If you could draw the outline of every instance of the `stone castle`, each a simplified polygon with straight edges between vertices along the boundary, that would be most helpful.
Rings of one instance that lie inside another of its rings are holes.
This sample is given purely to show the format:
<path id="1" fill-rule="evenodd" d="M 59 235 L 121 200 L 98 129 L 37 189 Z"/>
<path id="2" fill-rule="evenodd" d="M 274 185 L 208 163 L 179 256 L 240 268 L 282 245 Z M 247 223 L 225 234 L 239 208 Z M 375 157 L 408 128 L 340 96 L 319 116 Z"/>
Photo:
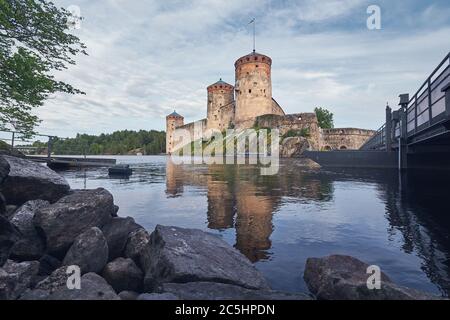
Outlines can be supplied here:
<path id="1" fill-rule="evenodd" d="M 207 118 L 200 120 L 201 126 L 195 127 L 194 123 L 184 124 L 184 118 L 175 111 L 166 117 L 166 149 L 168 154 L 173 153 L 175 144 L 174 137 L 175 131 L 181 129 L 188 130 L 192 136 L 205 136 L 205 133 L 217 130 L 221 132 L 231 128 L 246 129 L 254 127 L 279 129 L 282 136 L 291 131 L 308 130 L 308 148 L 314 150 L 358 149 L 376 132 L 369 130 L 351 128 L 331 129 L 322 130 L 319 126 L 315 113 L 301 113 L 286 115 L 282 108 L 272 96 L 272 83 L 271 78 L 272 58 L 254 51 L 238 59 L 235 63 L 235 86 L 221 80 L 207 87 Z M 202 128 L 203 132 L 193 132 L 198 127 Z M 291 153 L 295 154 L 295 144 L 290 143 L 294 149 Z"/>

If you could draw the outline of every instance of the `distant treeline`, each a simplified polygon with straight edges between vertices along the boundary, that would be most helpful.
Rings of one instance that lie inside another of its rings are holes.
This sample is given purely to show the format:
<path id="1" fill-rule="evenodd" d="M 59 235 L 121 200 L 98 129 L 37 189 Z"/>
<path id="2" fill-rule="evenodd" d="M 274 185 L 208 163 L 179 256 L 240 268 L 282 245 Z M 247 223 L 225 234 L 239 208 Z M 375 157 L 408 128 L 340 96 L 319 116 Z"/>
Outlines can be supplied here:
<path id="1" fill-rule="evenodd" d="M 140 153 L 150 155 L 165 153 L 166 135 L 164 131 L 150 131 L 140 130 L 139 132 L 126 130 L 124 131 L 117 131 L 111 134 L 102 134 L 98 136 L 83 134 L 78 134 L 75 138 L 67 139 L 54 139 L 52 149 L 52 154 L 65 155 L 123 155 Z M 37 141 L 32 145 L 42 150 L 47 148 L 47 142 L 43 142 Z"/>

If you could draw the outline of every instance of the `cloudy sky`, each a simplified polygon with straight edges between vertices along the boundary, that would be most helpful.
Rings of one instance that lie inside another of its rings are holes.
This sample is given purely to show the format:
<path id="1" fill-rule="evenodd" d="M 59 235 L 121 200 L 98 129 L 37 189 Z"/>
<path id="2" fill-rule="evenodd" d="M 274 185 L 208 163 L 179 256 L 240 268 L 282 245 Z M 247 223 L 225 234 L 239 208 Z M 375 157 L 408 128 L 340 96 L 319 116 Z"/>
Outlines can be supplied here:
<path id="1" fill-rule="evenodd" d="M 358 127 L 375 129 L 382 124 L 386 102 L 396 107 L 399 93 L 415 92 L 433 69 L 450 50 L 450 5 L 448 1 L 386 0 L 377 1 L 353 0 L 167 0 L 55 0 L 56 5 L 66 7 L 73 5 L 78 6 L 84 19 L 79 30 L 74 31 L 88 47 L 89 56 L 77 58 L 77 65 L 58 75 L 59 79 L 67 81 L 86 92 L 85 96 L 57 95 L 37 111 L 43 121 L 38 132 L 68 137 L 81 133 L 95 134 L 125 129 L 136 130 L 164 129 L 166 115 L 175 109 L 189 121 L 204 118 L 206 114 L 206 87 L 221 78 L 234 85 L 234 60 L 252 51 L 252 33 L 248 23 L 255 16 L 257 20 L 257 51 L 273 57 L 273 95 L 287 113 L 310 112 L 317 106 L 328 108 L 335 114 L 335 125 L 341 127 Z M 382 30 L 368 30 L 366 23 L 368 5 L 377 5 L 381 8 Z"/>

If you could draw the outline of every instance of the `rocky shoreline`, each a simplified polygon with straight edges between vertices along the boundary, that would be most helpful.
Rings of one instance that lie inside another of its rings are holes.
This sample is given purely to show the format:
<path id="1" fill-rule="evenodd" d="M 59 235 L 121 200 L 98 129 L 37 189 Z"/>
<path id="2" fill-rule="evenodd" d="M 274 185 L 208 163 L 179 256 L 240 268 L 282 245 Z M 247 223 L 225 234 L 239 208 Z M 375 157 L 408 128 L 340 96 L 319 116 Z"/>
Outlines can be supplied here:
<path id="1" fill-rule="evenodd" d="M 244 255 L 217 236 L 202 231 L 169 226 L 157 226 L 151 234 L 130 217 L 121 217 L 110 192 L 101 188 L 93 190 L 72 190 L 63 177 L 46 167 L 21 158 L 0 155 L 0 299 L 5 300 L 239 300 L 292 300 L 329 299 L 435 299 L 439 297 L 395 285 L 386 275 L 382 275 L 383 285 L 381 290 L 369 290 L 366 286 L 368 265 L 354 258 L 345 256 L 334 256 L 308 259 L 304 276 L 312 295 L 287 293 L 272 290 L 262 275 Z M 72 288 L 68 283 L 74 279 L 73 265 L 80 269 L 80 288 Z"/>

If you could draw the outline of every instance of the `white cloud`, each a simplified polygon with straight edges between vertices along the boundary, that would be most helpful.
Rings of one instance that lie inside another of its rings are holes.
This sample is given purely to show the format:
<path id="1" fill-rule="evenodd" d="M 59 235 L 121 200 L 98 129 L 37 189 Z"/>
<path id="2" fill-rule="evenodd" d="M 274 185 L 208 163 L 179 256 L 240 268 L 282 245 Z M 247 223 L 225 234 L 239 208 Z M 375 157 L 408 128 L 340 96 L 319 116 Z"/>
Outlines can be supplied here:
<path id="1" fill-rule="evenodd" d="M 365 27 L 365 8 L 360 1 L 272 1 L 266 0 L 196 1 L 139 1 L 111 0 L 99 2 L 84 0 L 57 1 L 64 6 L 71 4 L 79 5 L 85 18 L 78 34 L 88 47 L 89 57 L 77 57 L 78 64 L 58 76 L 87 92 L 87 96 L 72 96 L 62 95 L 48 101 L 38 112 L 42 119 L 41 132 L 69 136 L 79 132 L 93 133 L 110 132 L 120 129 L 164 129 L 166 115 L 175 109 L 189 121 L 204 118 L 206 114 L 206 87 L 221 77 L 227 82 L 234 83 L 234 61 L 251 50 L 252 43 L 250 27 L 246 25 L 252 16 L 257 17 L 258 36 L 257 49 L 273 58 L 273 76 L 274 98 L 290 113 L 311 111 L 318 105 L 334 111 L 336 125 L 376 128 L 382 123 L 386 101 L 396 106 L 398 94 L 415 90 L 449 50 L 447 40 L 450 28 L 442 19 L 430 30 L 422 16 L 432 17 L 437 14 L 436 6 L 416 14 L 421 25 L 413 31 L 385 25 L 382 31 L 368 31 Z M 362 21 L 357 27 L 344 25 L 354 20 Z M 329 22 L 342 23 L 342 28 L 328 27 Z M 314 27 L 305 31 L 302 22 Z M 388 15 L 388 3 L 382 9 Z"/>

